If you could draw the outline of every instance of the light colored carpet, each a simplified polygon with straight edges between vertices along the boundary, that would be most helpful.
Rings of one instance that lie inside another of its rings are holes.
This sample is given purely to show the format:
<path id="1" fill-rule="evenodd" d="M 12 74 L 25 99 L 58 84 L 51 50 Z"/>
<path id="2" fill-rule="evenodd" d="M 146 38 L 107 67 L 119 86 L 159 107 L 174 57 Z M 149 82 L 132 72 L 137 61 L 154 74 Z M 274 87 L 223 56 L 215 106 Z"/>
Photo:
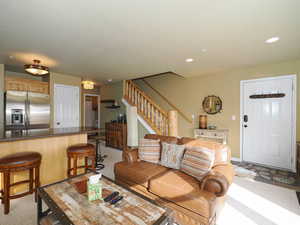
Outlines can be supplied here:
<path id="1" fill-rule="evenodd" d="M 217 223 L 219 225 L 292 225 L 300 225 L 300 208 L 295 191 L 290 189 L 285 188 L 248 179 L 235 176 L 234 181 L 229 190 L 227 200 L 224 208 L 222 211 Z"/>
<path id="2" fill-rule="evenodd" d="M 217 222 L 218 225 L 299 225 L 300 223 L 300 208 L 296 196 L 295 191 L 288 189 L 244 178 L 235 177 L 234 182 L 230 188 L 225 206 Z M 23 198 L 11 201 L 11 211 L 9 215 L 4 216 L 3 211 L 3 206 L 0 206 L 0 225 L 36 225 L 36 206 L 33 196 L 27 196 Z M 104 160 L 105 168 L 103 174 L 113 179 L 114 178 L 113 169 L 114 162 L 122 161 L 121 151 L 111 148 L 107 148 L 103 145 L 101 145 L 101 149 L 108 157 Z"/>
<path id="3" fill-rule="evenodd" d="M 114 165 L 117 161 L 118 162 L 122 161 L 122 151 L 115 149 L 107 147 L 102 143 L 100 145 L 100 149 L 102 153 L 102 155 L 107 155 L 103 163 L 105 166 L 105 168 L 101 170 L 101 174 L 102 173 L 106 176 L 114 180 Z"/>

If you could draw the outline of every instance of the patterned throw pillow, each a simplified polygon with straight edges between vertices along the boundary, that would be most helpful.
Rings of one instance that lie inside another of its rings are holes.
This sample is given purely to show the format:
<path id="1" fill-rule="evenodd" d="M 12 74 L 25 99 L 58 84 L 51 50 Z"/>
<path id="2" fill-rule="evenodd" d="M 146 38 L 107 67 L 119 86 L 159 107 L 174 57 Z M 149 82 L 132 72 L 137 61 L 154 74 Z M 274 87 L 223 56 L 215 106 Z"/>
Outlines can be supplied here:
<path id="1" fill-rule="evenodd" d="M 139 155 L 139 159 L 145 161 L 153 163 L 158 163 L 160 158 L 160 140 L 144 139 L 140 139 L 139 144 L 138 153 Z"/>
<path id="2" fill-rule="evenodd" d="M 164 142 L 162 142 L 162 143 L 161 162 L 159 163 L 163 166 L 175 169 L 180 169 L 180 166 L 185 147 L 184 145 L 171 144 Z"/>
<path id="3" fill-rule="evenodd" d="M 207 148 L 196 146 L 187 146 L 186 149 L 183 159 L 181 163 L 181 171 L 185 172 L 187 174 L 196 178 L 201 181 L 205 176 L 211 169 L 213 165 L 215 157 L 215 152 Z"/>

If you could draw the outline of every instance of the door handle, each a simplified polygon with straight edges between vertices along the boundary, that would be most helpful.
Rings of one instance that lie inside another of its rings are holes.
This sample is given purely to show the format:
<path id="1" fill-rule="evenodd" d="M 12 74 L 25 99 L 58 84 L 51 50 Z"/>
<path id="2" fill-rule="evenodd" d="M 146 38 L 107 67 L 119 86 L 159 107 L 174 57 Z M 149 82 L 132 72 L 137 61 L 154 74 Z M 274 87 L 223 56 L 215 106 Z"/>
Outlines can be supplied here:
<path id="1" fill-rule="evenodd" d="M 245 125 L 243 126 L 246 128 L 249 126 Z"/>
<path id="2" fill-rule="evenodd" d="M 245 121 L 243 122 L 248 122 L 248 115 L 244 115 L 243 120 Z"/>

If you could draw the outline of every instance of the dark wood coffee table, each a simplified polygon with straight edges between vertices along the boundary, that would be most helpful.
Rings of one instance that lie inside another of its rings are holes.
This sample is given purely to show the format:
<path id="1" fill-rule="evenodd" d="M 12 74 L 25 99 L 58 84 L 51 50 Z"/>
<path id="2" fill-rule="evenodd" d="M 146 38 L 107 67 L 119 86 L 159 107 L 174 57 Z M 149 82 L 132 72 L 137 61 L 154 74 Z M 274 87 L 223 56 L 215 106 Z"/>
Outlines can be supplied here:
<path id="1" fill-rule="evenodd" d="M 104 202 L 103 200 L 98 200 L 90 202 L 88 201 L 86 193 L 79 194 L 76 184 L 79 182 L 86 180 L 95 173 L 89 173 L 84 175 L 80 175 L 76 177 L 67 179 L 59 182 L 41 187 L 38 190 L 38 223 L 39 225 L 42 218 L 50 215 L 53 221 L 53 217 L 60 222 L 56 224 L 70 225 L 74 224 L 75 225 L 126 225 L 128 224 L 133 225 L 164 225 L 172 222 L 172 212 L 159 206 L 153 201 L 138 193 L 121 186 L 108 178 L 103 176 L 101 180 L 103 191 L 103 197 L 104 197 L 117 190 L 124 198 L 119 206 L 116 207 Z M 42 200 L 48 206 L 48 210 L 42 212 Z"/>

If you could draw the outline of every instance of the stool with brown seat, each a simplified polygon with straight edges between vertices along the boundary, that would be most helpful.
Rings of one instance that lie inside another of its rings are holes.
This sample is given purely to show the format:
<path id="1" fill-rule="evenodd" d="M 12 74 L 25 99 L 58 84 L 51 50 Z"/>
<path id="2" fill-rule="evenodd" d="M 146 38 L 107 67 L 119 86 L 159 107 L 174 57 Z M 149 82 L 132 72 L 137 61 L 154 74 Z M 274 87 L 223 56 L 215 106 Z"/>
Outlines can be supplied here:
<path id="1" fill-rule="evenodd" d="M 3 189 L 0 191 L 1 195 L 2 202 L 4 205 L 4 213 L 7 214 L 9 213 L 10 205 L 10 199 L 14 199 L 19 198 L 32 193 L 35 192 L 35 200 L 36 198 L 36 190 L 40 185 L 40 181 L 39 170 L 41 162 L 41 154 L 36 152 L 21 152 L 19 153 L 11 154 L 4 157 L 0 158 L 0 171 L 3 175 Z M 15 172 L 24 171 L 29 169 L 29 180 L 25 180 L 16 182 L 11 184 L 10 181 L 11 173 Z M 10 195 L 10 188 L 17 185 L 25 183 L 29 183 L 29 190 L 26 192 L 20 194 Z"/>
<path id="2" fill-rule="evenodd" d="M 68 164 L 68 169 L 67 171 L 68 177 L 76 176 L 77 174 L 77 170 L 83 168 L 85 168 L 85 172 L 87 172 L 89 168 L 90 169 L 95 169 L 95 161 L 96 151 L 94 145 L 90 144 L 86 143 L 88 144 L 79 144 L 70 146 L 67 150 Z M 79 166 L 78 167 L 77 162 L 79 158 L 84 158 L 84 164 L 83 166 Z M 88 160 L 90 159 L 91 161 L 91 165 L 88 165 Z M 72 158 L 73 160 L 73 167 L 71 166 L 72 162 Z"/>

